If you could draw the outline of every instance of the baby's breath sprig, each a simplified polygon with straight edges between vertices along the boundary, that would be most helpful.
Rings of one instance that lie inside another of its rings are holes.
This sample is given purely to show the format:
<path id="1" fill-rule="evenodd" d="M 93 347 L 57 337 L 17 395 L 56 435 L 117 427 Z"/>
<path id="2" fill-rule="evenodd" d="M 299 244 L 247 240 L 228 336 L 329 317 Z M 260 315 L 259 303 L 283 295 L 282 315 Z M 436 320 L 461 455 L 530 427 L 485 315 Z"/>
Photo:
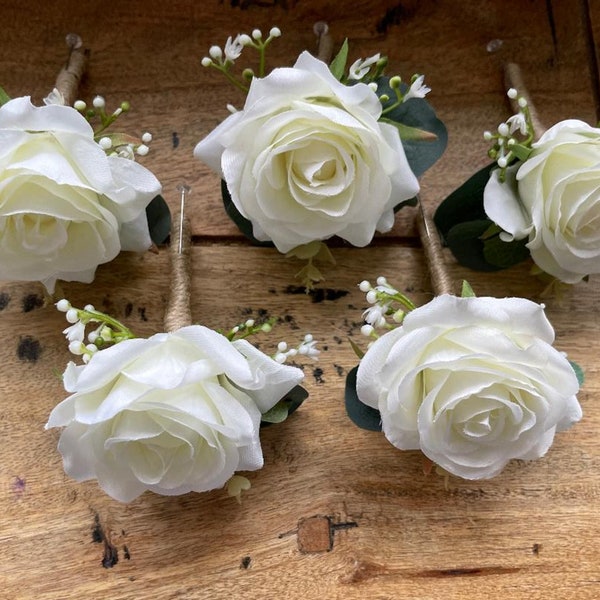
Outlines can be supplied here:
<path id="1" fill-rule="evenodd" d="M 248 68 L 243 70 L 241 79 L 232 74 L 231 69 L 245 47 L 251 47 L 258 51 L 259 57 L 257 72 L 258 77 L 265 77 L 266 49 L 273 40 L 281 36 L 281 30 L 277 27 L 272 27 L 267 38 L 263 40 L 263 35 L 260 29 L 254 29 L 251 34 L 239 34 L 234 38 L 228 37 L 223 49 L 217 45 L 210 46 L 208 55 L 202 59 L 201 64 L 207 68 L 214 68 L 221 72 L 235 86 L 246 93 L 249 89 L 249 83 L 256 75 L 253 69 Z"/>
<path id="2" fill-rule="evenodd" d="M 58 310 L 65 313 L 66 320 L 72 324 L 63 331 L 69 343 L 69 352 L 82 357 L 84 363 L 88 363 L 94 353 L 101 348 L 118 343 L 127 339 L 132 339 L 136 337 L 131 330 L 119 321 L 95 309 L 94 305 L 88 304 L 82 309 L 74 308 L 67 299 L 62 299 L 55 304 Z M 91 323 L 99 325 L 87 335 L 87 345 L 85 341 L 85 328 Z"/>
<path id="3" fill-rule="evenodd" d="M 535 130 L 530 110 L 526 98 L 519 95 L 515 88 L 510 88 L 506 95 L 518 104 L 518 112 L 499 125 L 495 134 L 490 131 L 484 132 L 484 140 L 493 141 L 493 145 L 488 152 L 488 156 L 496 161 L 500 170 L 499 177 L 501 183 L 505 181 L 507 167 L 517 160 L 523 161 L 527 159 L 532 150 L 532 145 L 535 139 Z M 517 133 L 521 139 L 516 138 Z"/>
<path id="4" fill-rule="evenodd" d="M 273 325 L 276 321 L 276 318 L 271 318 L 266 321 L 258 324 L 254 319 L 248 319 L 230 329 L 225 335 L 229 341 L 233 341 L 237 339 L 244 339 L 258 333 L 267 333 L 271 332 Z"/>
<path id="5" fill-rule="evenodd" d="M 280 341 L 277 347 L 277 351 L 273 357 L 276 362 L 281 363 L 285 363 L 288 358 L 292 358 L 298 356 L 305 356 L 316 360 L 320 352 L 316 347 L 318 342 L 314 340 L 312 334 L 307 333 L 302 341 L 298 346 L 291 348 L 290 349 L 286 341 Z"/>
<path id="6" fill-rule="evenodd" d="M 398 290 L 391 286 L 385 277 L 379 276 L 376 282 L 376 286 L 372 286 L 366 279 L 359 284 L 359 289 L 366 294 L 366 301 L 372 305 L 364 311 L 363 316 L 366 323 L 361 329 L 361 333 L 368 337 L 378 338 L 375 329 L 392 329 L 401 324 L 406 313 L 416 308 L 415 304 L 406 296 Z M 392 323 L 388 322 L 388 317 L 392 318 Z"/>
<path id="7" fill-rule="evenodd" d="M 97 94 L 93 100 L 91 109 L 84 100 L 77 100 L 73 105 L 76 110 L 82 114 L 94 129 L 94 139 L 108 155 L 119 156 L 124 158 L 133 159 L 135 155 L 144 156 L 148 154 L 152 135 L 147 131 L 139 138 L 121 133 L 106 133 L 107 129 L 114 124 L 119 117 L 130 110 L 130 103 L 126 101 L 122 102 L 112 113 L 107 112 L 105 98 Z"/>

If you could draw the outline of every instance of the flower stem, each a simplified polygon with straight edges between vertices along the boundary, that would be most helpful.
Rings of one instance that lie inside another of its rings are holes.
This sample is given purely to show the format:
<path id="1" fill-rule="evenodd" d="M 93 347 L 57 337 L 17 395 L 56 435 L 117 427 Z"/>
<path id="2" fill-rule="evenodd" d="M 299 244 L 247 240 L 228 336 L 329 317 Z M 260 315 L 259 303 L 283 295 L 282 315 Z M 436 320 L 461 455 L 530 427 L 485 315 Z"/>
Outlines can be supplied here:
<path id="1" fill-rule="evenodd" d="M 69 47 L 69 55 L 66 63 L 62 68 L 57 77 L 55 86 L 62 95 L 67 106 L 71 106 L 75 100 L 78 91 L 79 85 L 85 71 L 90 50 L 82 48 L 82 39 L 76 34 L 70 34 L 66 35 L 66 42 Z"/>
<path id="2" fill-rule="evenodd" d="M 333 52 L 333 41 L 332 37 L 329 33 L 329 27 L 327 23 L 323 21 L 319 21 L 314 24 L 313 29 L 314 32 L 317 37 L 317 58 L 326 64 L 329 64 L 331 60 Z"/>
<path id="3" fill-rule="evenodd" d="M 517 63 L 507 63 L 504 68 L 505 74 L 505 80 L 507 88 L 515 88 L 518 92 L 518 96 L 525 98 L 529 114 L 528 116 L 535 133 L 535 139 L 539 139 L 546 129 L 539 118 L 536 108 L 532 101 L 524 81 L 520 67 Z M 518 98 L 510 100 L 512 109 L 515 113 L 519 112 L 520 108 L 518 104 Z"/>
<path id="4" fill-rule="evenodd" d="M 173 221 L 170 246 L 171 278 L 170 294 L 164 317 L 164 326 L 166 331 L 170 332 L 192 324 L 191 305 L 190 299 L 191 293 L 191 228 L 189 220 L 184 214 L 184 207 L 186 195 L 189 191 L 189 187 L 183 185 L 179 187 L 181 194 L 181 207 L 178 215 L 174 215 Z"/>
<path id="5" fill-rule="evenodd" d="M 426 214 L 420 199 L 419 201 L 419 214 L 416 219 L 420 238 L 423 246 L 425 256 L 428 266 L 432 285 L 435 295 L 449 294 L 453 294 L 453 282 L 445 267 L 442 249 L 440 241 L 435 231 L 435 226 L 428 215 Z"/>

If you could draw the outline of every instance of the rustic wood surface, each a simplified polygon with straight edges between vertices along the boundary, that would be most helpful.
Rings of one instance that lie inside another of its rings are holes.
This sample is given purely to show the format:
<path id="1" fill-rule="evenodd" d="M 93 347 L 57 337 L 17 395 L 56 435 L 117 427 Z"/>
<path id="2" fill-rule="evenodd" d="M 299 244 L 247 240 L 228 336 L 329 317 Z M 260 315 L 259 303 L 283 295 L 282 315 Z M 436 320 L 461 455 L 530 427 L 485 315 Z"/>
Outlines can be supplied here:
<path id="1" fill-rule="evenodd" d="M 585 418 L 568 432 L 559 434 L 547 456 L 534 463 L 515 461 L 494 480 L 473 482 L 423 475 L 419 452 L 397 452 L 381 434 L 359 430 L 346 417 L 343 404 L 344 375 L 357 363 L 347 338 L 358 340 L 364 299 L 355 284 L 384 273 L 421 303 L 431 298 L 431 288 L 413 223 L 414 209 L 400 211 L 395 229 L 367 249 L 336 247 L 337 268 L 328 270 L 326 283 L 312 295 L 300 294 L 293 276 L 301 265 L 268 249 L 251 247 L 224 216 L 217 178 L 191 156 L 194 144 L 226 116 L 225 103 L 242 104 L 241 96 L 198 62 L 212 43 L 222 44 L 229 34 L 277 25 L 285 32 L 271 55 L 271 64 L 291 64 L 302 48 L 314 49 L 313 22 L 327 20 L 337 44 L 348 36 L 353 59 L 382 51 L 403 77 L 422 71 L 433 90 L 429 99 L 448 127 L 450 143 L 444 158 L 422 178 L 423 200 L 431 209 L 487 160 L 481 134 L 508 116 L 502 72 L 504 62 L 519 61 L 542 120 L 549 124 L 566 117 L 596 119 L 578 2 L 566 0 L 367 1 L 297 0 L 194 0 L 108 2 L 60 0 L 35 4 L 12 0 L 1 3 L 0 83 L 11 96 L 30 94 L 37 104 L 47 94 L 66 55 L 64 35 L 77 31 L 92 52 L 80 97 L 105 94 L 110 105 L 128 99 L 133 106 L 126 127 L 155 134 L 150 154 L 143 161 L 163 181 L 165 198 L 174 206 L 178 200 L 176 186 L 184 181 L 193 188 L 188 207 L 196 242 L 193 251 L 193 316 L 210 327 L 223 328 L 264 311 L 283 321 L 261 347 L 311 330 L 323 350 L 318 363 L 304 363 L 310 399 L 285 424 L 262 431 L 266 468 L 248 475 L 253 485 L 240 506 L 222 491 L 168 498 L 147 493 L 127 506 L 110 499 L 93 482 L 78 484 L 66 478 L 56 446 L 58 431 L 43 431 L 50 409 L 66 396 L 58 376 L 70 358 L 63 338 L 64 316 L 43 304 L 38 284 L 0 282 L 0 540 L 2 551 L 0 599 L 296 599 L 547 599 L 600 597 L 600 431 L 598 350 L 600 341 L 599 277 L 545 301 L 557 334 L 557 346 L 584 367 L 587 381 L 579 395 Z M 164 248 L 157 254 L 125 254 L 99 269 L 93 285 L 64 284 L 65 295 L 76 305 L 92 303 L 122 319 L 142 337 L 160 330 L 169 287 L 167 254 Z M 468 278 L 479 295 L 518 295 L 540 300 L 544 284 L 530 277 L 527 263 L 496 275 L 467 272 L 445 257 L 455 279 Z M 589 3 L 596 39 L 600 39 L 600 6 Z"/>

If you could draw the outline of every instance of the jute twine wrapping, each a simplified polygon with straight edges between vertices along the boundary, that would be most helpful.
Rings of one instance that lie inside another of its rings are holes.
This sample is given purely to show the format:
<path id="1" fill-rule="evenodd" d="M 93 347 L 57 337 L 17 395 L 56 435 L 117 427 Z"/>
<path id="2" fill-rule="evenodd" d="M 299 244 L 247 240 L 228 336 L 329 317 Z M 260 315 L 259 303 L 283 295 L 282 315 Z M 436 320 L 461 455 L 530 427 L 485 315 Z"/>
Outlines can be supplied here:
<path id="1" fill-rule="evenodd" d="M 67 106 L 71 106 L 75 102 L 78 91 L 79 85 L 85 71 L 89 54 L 89 50 L 83 49 L 81 39 L 75 34 L 69 34 L 67 37 L 67 44 L 70 48 L 70 53 L 66 63 L 58 74 L 56 81 L 55 86 L 62 95 Z"/>
<path id="2" fill-rule="evenodd" d="M 187 217 L 183 217 L 183 225 L 180 232 L 180 215 L 173 215 L 172 224 L 171 241 L 169 250 L 171 267 L 171 283 L 170 294 L 164 318 L 164 325 L 165 331 L 170 332 L 192 324 L 191 303 L 191 226 Z M 179 252 L 180 244 L 181 238 L 181 252 Z"/>
<path id="3" fill-rule="evenodd" d="M 436 296 L 443 294 L 453 294 L 453 284 L 452 279 L 446 270 L 444 263 L 442 248 L 435 226 L 420 204 L 420 211 L 416 218 L 417 227 L 418 229 L 430 275 L 433 290 Z"/>
<path id="4" fill-rule="evenodd" d="M 518 100 L 520 96 L 526 99 L 531 119 L 535 133 L 535 138 L 538 139 L 544 133 L 546 129 L 539 117 L 534 104 L 532 101 L 523 79 L 521 70 L 519 65 L 515 63 L 507 63 L 504 68 L 505 72 L 505 83 L 507 88 L 514 88 L 518 91 L 518 97 L 510 100 L 511 106 L 515 113 L 519 112 Z"/>
<path id="5" fill-rule="evenodd" d="M 329 27 L 327 23 L 323 21 L 319 21 L 314 24 L 313 30 L 318 39 L 318 45 L 317 58 L 328 65 L 332 59 L 333 51 L 333 39 L 329 32 Z"/>

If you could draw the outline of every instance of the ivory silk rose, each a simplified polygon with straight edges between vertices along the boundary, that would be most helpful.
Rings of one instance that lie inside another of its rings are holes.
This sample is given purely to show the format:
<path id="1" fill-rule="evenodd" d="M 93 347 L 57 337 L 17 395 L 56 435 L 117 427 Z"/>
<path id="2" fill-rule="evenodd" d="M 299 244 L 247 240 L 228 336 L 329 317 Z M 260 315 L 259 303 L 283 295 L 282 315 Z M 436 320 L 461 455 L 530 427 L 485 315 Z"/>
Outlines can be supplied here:
<path id="1" fill-rule="evenodd" d="M 221 487 L 239 470 L 255 470 L 262 467 L 263 459 L 259 436 L 261 415 L 271 408 L 303 379 L 301 369 L 280 364 L 265 355 L 245 340 L 229 341 L 219 333 L 195 324 L 170 333 L 159 333 L 147 339 L 129 339 L 95 353 L 87 365 L 77 366 L 70 362 L 64 374 L 65 389 L 73 394 L 52 410 L 46 427 L 63 427 L 58 447 L 63 457 L 65 472 L 78 481 L 96 479 L 104 491 L 117 500 L 128 502 L 147 490 L 166 495 L 206 491 Z"/>
<path id="2" fill-rule="evenodd" d="M 93 130 L 84 117 L 71 107 L 55 105 L 34 107 L 27 96 L 11 100 L 0 108 L 0 280 L 41 281 L 52 293 L 57 279 L 92 282 L 97 265 L 113 260 L 120 250 L 144 251 L 151 245 L 145 211 L 146 206 L 161 190 L 160 183 L 149 170 L 131 160 L 106 154 L 94 140 Z"/>
<path id="3" fill-rule="evenodd" d="M 552 347 L 554 332 L 541 306 L 523 298 L 462 298 L 442 294 L 427 304 L 408 313 L 402 325 L 377 339 L 360 362 L 357 375 L 357 391 L 360 401 L 380 411 L 383 431 L 392 445 L 405 450 L 419 449 L 435 463 L 454 475 L 468 479 L 490 478 L 498 474 L 511 458 L 534 459 L 544 455 L 552 443 L 555 432 L 565 429 L 581 418 L 581 409 L 576 397 L 579 386 L 575 373 L 565 356 Z"/>
<path id="4" fill-rule="evenodd" d="M 261 241 L 272 241 L 280 252 L 287 252 L 298 246 L 337 235 L 356 246 L 366 246 L 372 239 L 375 231 L 388 231 L 394 223 L 394 206 L 415 196 L 419 190 L 418 182 L 409 166 L 397 129 L 390 124 L 378 122 L 382 109 L 378 96 L 364 83 L 345 86 L 333 76 L 326 64 L 303 51 L 293 68 L 276 68 L 266 77 L 253 79 L 242 111 L 232 114 L 196 146 L 194 155 L 206 163 L 225 180 L 233 202 L 240 214 L 252 223 L 254 237 Z"/>
<path id="5" fill-rule="evenodd" d="M 526 160 L 508 169 L 506 183 L 499 182 L 498 171 L 493 172 L 484 192 L 484 208 L 489 218 L 516 239 L 528 238 L 527 246 L 535 263 L 544 271 L 566 283 L 577 283 L 587 275 L 600 272 L 600 130 L 578 120 L 566 120 L 556 124 L 543 134 Z"/>

